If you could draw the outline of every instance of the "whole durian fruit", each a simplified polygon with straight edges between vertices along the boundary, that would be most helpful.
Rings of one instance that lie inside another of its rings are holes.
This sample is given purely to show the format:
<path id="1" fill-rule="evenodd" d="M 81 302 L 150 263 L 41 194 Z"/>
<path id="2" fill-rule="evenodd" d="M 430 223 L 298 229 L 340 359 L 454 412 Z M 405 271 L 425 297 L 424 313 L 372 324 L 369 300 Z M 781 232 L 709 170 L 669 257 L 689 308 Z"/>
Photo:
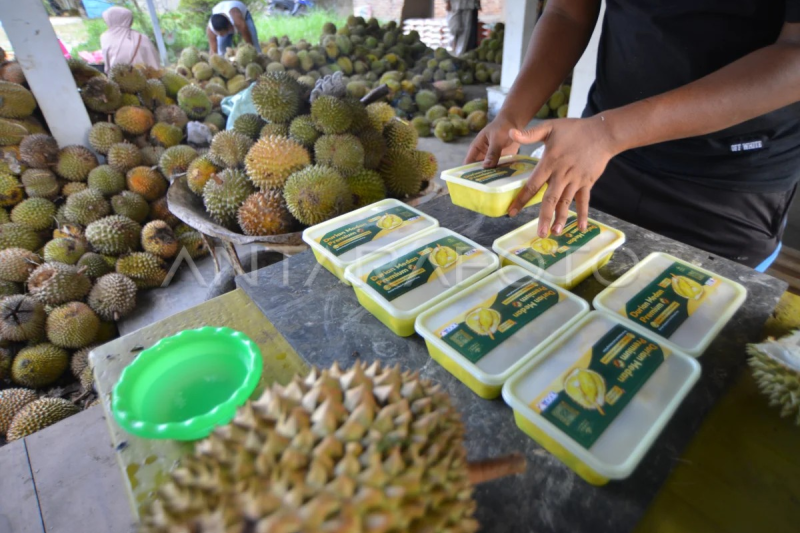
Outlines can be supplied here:
<path id="1" fill-rule="evenodd" d="M 212 104 L 207 94 L 200 88 L 194 85 L 186 85 L 179 90 L 177 96 L 178 104 L 188 117 L 194 119 L 201 119 L 207 116 L 212 111 Z"/>
<path id="2" fill-rule="evenodd" d="M 7 441 L 13 441 L 25 437 L 80 412 L 80 408 L 68 401 L 60 398 L 42 398 L 26 404 L 17 414 L 12 421 L 7 434 Z"/>
<path id="3" fill-rule="evenodd" d="M 356 172 L 364 167 L 365 153 L 364 148 L 357 136 L 350 134 L 342 134 L 340 135 L 323 135 L 316 142 L 314 148 L 315 158 L 317 163 L 334 167 L 341 175 L 346 176 Z"/>
<path id="4" fill-rule="evenodd" d="M 159 167 L 163 175 L 171 181 L 179 174 L 186 172 L 191 162 L 199 156 L 196 150 L 190 146 L 186 145 L 178 145 L 166 149 L 159 162 Z"/>
<path id="5" fill-rule="evenodd" d="M 73 349 L 83 348 L 95 341 L 100 325 L 100 321 L 96 313 L 87 305 L 81 302 L 70 302 L 51 311 L 47 318 L 46 328 L 47 336 L 50 342 L 59 347 Z M 64 370 L 69 365 L 68 357 L 64 365 Z"/>
<path id="6" fill-rule="evenodd" d="M 43 304 L 30 296 L 24 295 L 14 295 L 0 299 L 0 337 L 9 341 L 20 342 L 40 339 L 43 332 L 46 318 L 46 312 Z"/>
<path id="7" fill-rule="evenodd" d="M 245 113 L 236 118 L 234 122 L 233 129 L 236 132 L 246 136 L 252 140 L 255 140 L 259 138 L 262 129 L 265 125 L 265 121 L 258 115 L 254 113 Z"/>
<path id="8" fill-rule="evenodd" d="M 334 134 L 343 133 L 350 128 L 353 118 L 350 108 L 346 102 L 333 96 L 323 95 L 318 98 L 312 103 L 311 110 L 311 115 L 317 128 L 325 134 Z"/>
<path id="9" fill-rule="evenodd" d="M 223 225 L 231 227 L 236 223 L 238 210 L 242 203 L 256 190 L 243 172 L 233 169 L 227 169 L 212 176 L 204 186 L 203 198 L 206 209 L 214 220 Z"/>
<path id="10" fill-rule="evenodd" d="M 141 230 L 141 226 L 134 221 L 124 216 L 112 215 L 94 222 L 87 227 L 85 234 L 88 241 L 97 252 L 106 255 L 119 255 L 138 249 Z"/>
<path id="11" fill-rule="evenodd" d="M 125 174 L 119 170 L 109 165 L 101 165 L 90 171 L 87 181 L 88 188 L 98 191 L 106 197 L 110 197 L 119 193 L 126 189 L 126 183 Z"/>
<path id="12" fill-rule="evenodd" d="M 208 155 L 211 160 L 218 166 L 226 168 L 236 168 L 242 165 L 248 152 L 253 145 L 253 141 L 250 137 L 232 130 L 228 130 L 218 133 L 213 137 Z"/>
<path id="13" fill-rule="evenodd" d="M 141 106 L 123 106 L 115 112 L 114 122 L 124 132 L 130 135 L 143 135 L 149 132 L 155 123 L 154 116 L 150 110 Z"/>
<path id="14" fill-rule="evenodd" d="M 126 93 L 133 94 L 145 90 L 147 79 L 144 74 L 139 70 L 129 64 L 118 63 L 114 65 L 109 73 L 109 79 L 118 84 L 121 90 Z"/>
<path id="15" fill-rule="evenodd" d="M 156 169 L 144 166 L 140 166 L 129 170 L 125 178 L 128 191 L 133 192 L 139 195 L 147 201 L 154 201 L 162 197 L 166 194 L 169 184 L 162 174 Z"/>
<path id="16" fill-rule="evenodd" d="M 123 142 L 112 145 L 109 149 L 107 155 L 107 162 L 109 166 L 120 172 L 124 173 L 142 164 L 142 155 L 141 150 L 131 143 Z"/>
<path id="17" fill-rule="evenodd" d="M 44 169 L 48 169 L 57 163 L 59 149 L 56 140 L 51 136 L 44 134 L 35 134 L 26 136 L 19 145 L 21 161 L 30 168 Z"/>
<path id="18" fill-rule="evenodd" d="M 312 165 L 292 174 L 285 183 L 284 196 L 288 208 L 292 215 L 302 223 L 308 225 L 314 225 L 349 211 L 352 207 L 352 195 L 345 180 L 336 170 L 331 167 L 320 165 Z"/>
<path id="19" fill-rule="evenodd" d="M 437 385 L 398 368 L 384 369 L 377 362 L 368 368 L 359 363 L 345 373 L 338 368 L 312 372 L 284 387 L 276 385 L 264 392 L 260 399 L 241 408 L 231 424 L 216 429 L 210 437 L 198 444 L 194 455 L 185 458 L 145 511 L 142 518 L 144 533 L 176 533 L 180 531 L 210 531 L 224 527 L 228 531 L 353 531 L 471 533 L 479 528 L 472 515 L 476 509 L 463 440 L 464 427 L 447 394 Z"/>
<path id="20" fill-rule="evenodd" d="M 384 180 L 388 191 L 392 194 L 398 197 L 403 197 L 413 195 L 420 192 L 422 182 L 422 178 L 417 169 L 418 164 L 414 152 L 405 150 L 389 150 L 382 159 L 379 171 Z"/>
<path id="21" fill-rule="evenodd" d="M 32 251 L 37 250 L 41 245 L 41 238 L 37 232 L 28 226 L 12 222 L 0 225 L 0 249 L 13 248 L 11 247 L 21 248 Z"/>
<path id="22" fill-rule="evenodd" d="M 301 105 L 301 97 L 303 90 L 300 84 L 293 78 L 284 72 L 267 72 L 252 86 L 251 93 L 253 103 L 259 115 L 269 122 L 288 123 L 297 115 Z"/>
<path id="23" fill-rule="evenodd" d="M 58 262 L 71 265 L 75 265 L 87 250 L 87 244 L 81 239 L 77 239 L 69 237 L 60 237 L 52 240 L 47 243 L 43 250 L 44 259 L 48 262 Z"/>
<path id="24" fill-rule="evenodd" d="M 37 104 L 33 94 L 23 86 L 18 84 L 5 81 L 0 81 L 0 118 L 20 119 L 30 116 L 36 108 Z"/>
<path id="25" fill-rule="evenodd" d="M 154 220 L 145 225 L 142 230 L 141 240 L 142 248 L 145 251 L 166 259 L 174 257 L 179 252 L 179 242 L 172 229 L 167 223 L 161 220 Z"/>
<path id="26" fill-rule="evenodd" d="M 58 160 L 54 170 L 61 177 L 69 181 L 76 181 L 83 182 L 87 179 L 89 172 L 99 164 L 95 155 L 88 149 L 79 145 L 70 145 L 61 149 L 58 155 Z"/>
<path id="27" fill-rule="evenodd" d="M 132 280 L 122 274 L 111 273 L 98 278 L 87 299 L 89 305 L 101 319 L 108 321 L 116 321 L 132 312 L 136 306 L 137 286 Z"/>
<path id="28" fill-rule="evenodd" d="M 82 300 L 89 292 L 91 288 L 91 280 L 77 267 L 61 263 L 45 263 L 34 270 L 27 281 L 28 291 L 30 295 L 46 305 L 55 306 L 68 302 Z"/>
<path id="29" fill-rule="evenodd" d="M 38 399 L 37 395 L 32 389 L 12 388 L 10 389 L 0 390 L 0 436 L 5 436 L 14 417 L 24 406 Z"/>
<path id="30" fill-rule="evenodd" d="M 194 194 L 202 195 L 205 185 L 212 175 L 222 170 L 211 161 L 207 154 L 193 160 L 186 171 L 187 179 L 187 184 Z"/>
<path id="31" fill-rule="evenodd" d="M 141 289 L 156 288 L 161 286 L 164 282 L 168 273 L 168 267 L 164 260 L 157 256 L 146 252 L 136 252 L 119 258 L 116 264 L 116 272 L 129 278 Z"/>
<path id="32" fill-rule="evenodd" d="M 25 387 L 36 388 L 48 386 L 57 380 L 69 366 L 69 353 L 62 348 L 48 343 L 23 348 L 14 360 L 12 367 L 12 380 L 17 384 Z"/>
<path id="33" fill-rule="evenodd" d="M 25 192 L 29 198 L 43 198 L 53 201 L 60 195 L 61 190 L 61 186 L 54 173 L 49 170 L 39 169 L 28 169 L 21 175 L 21 182 L 25 189 Z"/>
<path id="34" fill-rule="evenodd" d="M 379 173 L 375 171 L 366 169 L 361 170 L 352 175 L 348 176 L 346 180 L 352 194 L 355 208 L 363 207 L 386 198 L 386 190 L 384 182 Z"/>
<path id="35" fill-rule="evenodd" d="M 268 136 L 260 139 L 251 147 L 245 158 L 245 165 L 248 176 L 255 186 L 262 190 L 271 188 L 278 189 L 283 187 L 288 177 L 294 172 L 308 166 L 312 161 L 306 148 L 296 141 L 287 137 L 273 136 Z"/>
<path id="36" fill-rule="evenodd" d="M 13 247 L 0 250 L 0 280 L 22 283 L 26 282 L 31 273 L 42 263 L 41 257 L 37 254 L 26 249 Z"/>
<path id="37" fill-rule="evenodd" d="M 290 232 L 294 225 L 294 220 L 287 208 L 282 195 L 278 190 L 268 190 L 255 193 L 248 197 L 239 209 L 237 216 L 239 224 L 246 235 L 256 236 L 269 235 L 276 235 Z"/>
<path id="38" fill-rule="evenodd" d="M 781 407 L 781 416 L 793 418 L 796 424 L 800 426 L 800 329 L 793 333 L 778 340 L 770 337 L 767 341 L 759 344 L 749 344 L 746 351 L 750 356 L 748 361 L 760 390 L 769 397 L 770 405 Z"/>
<path id="39" fill-rule="evenodd" d="M 66 203 L 65 215 L 67 219 L 74 224 L 85 226 L 106 216 L 111 212 L 111 206 L 102 193 L 94 189 L 87 189 L 73 194 L 68 197 Z"/>
<path id="40" fill-rule="evenodd" d="M 54 203 L 44 198 L 28 198 L 17 205 L 12 209 L 10 217 L 12 222 L 25 225 L 36 231 L 41 231 L 50 228 L 54 223 L 54 217 L 57 209 Z"/>
<path id="41" fill-rule="evenodd" d="M 418 139 L 418 134 L 416 129 L 408 123 L 402 120 L 395 118 L 387 123 L 383 133 L 389 150 L 411 150 L 416 147 Z"/>

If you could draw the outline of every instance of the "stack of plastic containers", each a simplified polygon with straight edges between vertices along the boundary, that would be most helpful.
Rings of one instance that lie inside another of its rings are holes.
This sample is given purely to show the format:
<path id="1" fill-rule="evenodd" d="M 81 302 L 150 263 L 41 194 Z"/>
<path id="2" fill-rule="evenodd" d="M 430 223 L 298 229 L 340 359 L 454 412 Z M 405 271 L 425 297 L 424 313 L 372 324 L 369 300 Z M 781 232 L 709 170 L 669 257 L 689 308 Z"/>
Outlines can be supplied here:
<path id="1" fill-rule="evenodd" d="M 425 339 L 430 356 L 477 394 L 487 400 L 501 395 L 513 411 L 517 426 L 593 485 L 629 477 L 697 380 L 701 369 L 696 360 L 747 297 L 742 285 L 671 256 L 653 253 L 595 297 L 593 313 L 587 302 L 567 291 L 605 264 L 625 241 L 624 233 L 594 220 L 581 232 L 573 212 L 560 236 L 538 237 L 538 219 L 497 239 L 493 246 L 505 266 L 497 271 L 500 261 L 490 250 L 448 229 L 438 227 L 437 221 L 399 202 L 386 200 L 306 230 L 304 236 L 321 264 L 353 286 L 359 302 L 397 335 L 408 336 L 416 332 Z M 444 172 L 454 202 L 493 217 L 503 213 L 536 164 L 534 159 L 517 156 L 501 160 L 500 179 L 475 165 Z"/>

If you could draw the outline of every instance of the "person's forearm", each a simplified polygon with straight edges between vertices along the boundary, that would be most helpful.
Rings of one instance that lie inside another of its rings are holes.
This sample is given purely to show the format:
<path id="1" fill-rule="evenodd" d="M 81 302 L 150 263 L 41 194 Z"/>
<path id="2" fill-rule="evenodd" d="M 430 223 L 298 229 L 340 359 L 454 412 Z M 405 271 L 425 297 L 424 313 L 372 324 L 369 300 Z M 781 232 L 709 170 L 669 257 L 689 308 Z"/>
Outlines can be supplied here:
<path id="1" fill-rule="evenodd" d="M 207 37 L 209 45 L 209 50 L 211 54 L 215 54 L 218 52 L 217 47 L 216 35 L 208 29 L 207 30 Z"/>
<path id="2" fill-rule="evenodd" d="M 508 120 L 518 128 L 524 128 L 563 81 L 583 54 L 595 26 L 601 2 L 594 0 L 569 1 L 551 0 L 537 22 L 521 69 L 507 96 L 499 115 Z"/>
<path id="3" fill-rule="evenodd" d="M 677 89 L 619 108 L 600 113 L 617 153 L 630 149 L 672 140 L 713 133 L 775 110 L 800 100 L 800 42 L 783 41 L 756 51 L 705 77 Z"/>
<path id="4" fill-rule="evenodd" d="M 238 29 L 243 39 L 246 43 L 253 44 L 253 40 L 248 27 L 246 23 L 243 22 Z"/>

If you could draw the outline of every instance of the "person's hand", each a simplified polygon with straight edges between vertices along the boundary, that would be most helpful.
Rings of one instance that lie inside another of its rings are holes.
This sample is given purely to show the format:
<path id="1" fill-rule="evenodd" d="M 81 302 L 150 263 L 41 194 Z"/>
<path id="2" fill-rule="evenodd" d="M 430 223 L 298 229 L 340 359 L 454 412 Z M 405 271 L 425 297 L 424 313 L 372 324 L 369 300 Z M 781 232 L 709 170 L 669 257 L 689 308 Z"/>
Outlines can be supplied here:
<path id="1" fill-rule="evenodd" d="M 509 136 L 510 132 L 515 129 L 515 125 L 511 121 L 500 116 L 484 127 L 470 145 L 465 161 L 465 165 L 483 160 L 484 168 L 496 168 L 499 158 L 503 155 L 516 154 L 519 149 L 520 144 Z"/>
<path id="2" fill-rule="evenodd" d="M 513 130 L 508 134 L 514 142 L 524 144 L 543 142 L 545 146 L 544 155 L 527 182 L 509 208 L 509 216 L 514 217 L 544 185 L 548 185 L 541 204 L 538 231 L 540 237 L 546 237 L 551 231 L 551 221 L 555 212 L 552 228 L 552 234 L 560 235 L 568 217 L 569 205 L 575 199 L 579 227 L 582 231 L 586 229 L 591 188 L 604 171 L 609 160 L 617 154 L 613 140 L 604 123 L 602 115 L 585 119 L 561 119 L 549 120 L 526 131 Z"/>

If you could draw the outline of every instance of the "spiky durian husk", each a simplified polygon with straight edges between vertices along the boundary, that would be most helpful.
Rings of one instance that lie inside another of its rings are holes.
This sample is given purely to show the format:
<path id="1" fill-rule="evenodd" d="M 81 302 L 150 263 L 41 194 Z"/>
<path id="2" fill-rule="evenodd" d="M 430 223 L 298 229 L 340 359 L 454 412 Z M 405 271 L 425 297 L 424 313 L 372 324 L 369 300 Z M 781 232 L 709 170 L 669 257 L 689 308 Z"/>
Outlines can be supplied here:
<path id="1" fill-rule="evenodd" d="M 237 168 L 243 164 L 248 152 L 253 144 L 252 139 L 245 135 L 232 130 L 228 130 L 218 133 L 213 137 L 208 155 L 211 160 L 218 166 L 226 168 Z"/>
<path id="2" fill-rule="evenodd" d="M 263 190 L 272 188 L 279 189 L 283 187 L 288 177 L 293 173 L 309 165 L 311 161 L 310 155 L 304 146 L 292 139 L 285 137 L 271 135 L 260 139 L 250 149 L 245 158 L 245 164 L 248 176 L 255 186 Z"/>
<path id="3" fill-rule="evenodd" d="M 794 418 L 796 424 L 800 426 L 800 329 L 791 334 L 778 340 L 769 337 L 765 342 L 758 344 L 748 344 L 747 352 L 750 356 L 749 363 L 760 390 L 769 397 L 770 405 L 781 407 L 781 416 Z"/>
<path id="4" fill-rule="evenodd" d="M 260 78 L 253 86 L 251 92 L 254 106 L 261 117 L 270 122 L 288 123 L 297 115 L 300 108 L 302 88 L 292 77 L 283 72 L 269 72 Z"/>
<path id="5" fill-rule="evenodd" d="M 388 533 L 413 531 L 466 532 L 477 531 L 463 439 L 464 429 L 457 411 L 440 387 L 398 368 L 384 369 L 377 362 L 368 367 L 359 363 L 345 373 L 336 366 L 295 380 L 287 386 L 273 385 L 260 399 L 241 408 L 231 424 L 216 429 L 209 438 L 198 444 L 195 454 L 184 460 L 143 515 L 144 532 L 152 533 L 231 531 L 341 531 L 364 532 L 378 530 Z"/>

